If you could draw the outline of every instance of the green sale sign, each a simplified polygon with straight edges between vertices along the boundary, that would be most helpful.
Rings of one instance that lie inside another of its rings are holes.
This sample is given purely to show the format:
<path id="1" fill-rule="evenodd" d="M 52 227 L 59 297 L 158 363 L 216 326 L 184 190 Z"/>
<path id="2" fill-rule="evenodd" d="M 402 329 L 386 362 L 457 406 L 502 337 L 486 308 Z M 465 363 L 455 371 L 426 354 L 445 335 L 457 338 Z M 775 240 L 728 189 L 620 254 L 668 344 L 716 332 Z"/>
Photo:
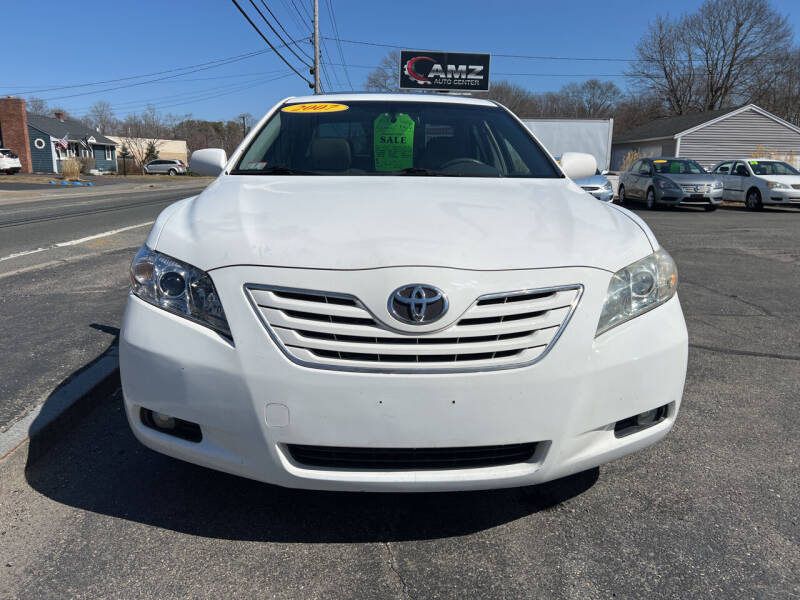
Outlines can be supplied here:
<path id="1" fill-rule="evenodd" d="M 375 170 L 380 171 L 399 171 L 413 166 L 413 151 L 415 123 L 411 117 L 401 112 L 392 116 L 384 112 L 376 118 L 373 125 L 374 135 L 374 144 Z"/>

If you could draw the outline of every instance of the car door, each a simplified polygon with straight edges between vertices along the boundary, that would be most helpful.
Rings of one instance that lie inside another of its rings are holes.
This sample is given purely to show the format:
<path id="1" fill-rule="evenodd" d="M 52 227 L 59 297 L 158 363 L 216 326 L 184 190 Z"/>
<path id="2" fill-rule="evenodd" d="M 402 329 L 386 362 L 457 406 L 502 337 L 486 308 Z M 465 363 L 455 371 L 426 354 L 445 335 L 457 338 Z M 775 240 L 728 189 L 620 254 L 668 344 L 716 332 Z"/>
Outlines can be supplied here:
<path id="1" fill-rule="evenodd" d="M 731 190 L 730 199 L 733 201 L 744 202 L 750 176 L 750 172 L 744 161 L 736 161 L 733 167 L 733 171 L 730 177 L 731 183 Z"/>
<path id="2" fill-rule="evenodd" d="M 733 165 L 733 161 L 728 161 L 720 164 L 713 170 L 713 174 L 723 183 L 723 200 L 731 200 L 731 192 L 732 194 L 731 184 Z"/>
<path id="3" fill-rule="evenodd" d="M 641 200 L 645 200 L 647 191 L 651 183 L 653 172 L 652 163 L 648 160 L 642 160 L 637 177 L 637 183 L 636 187 L 637 193 L 637 197 Z"/>
<path id="4" fill-rule="evenodd" d="M 623 173 L 623 178 L 621 183 L 624 185 L 626 198 L 632 199 L 636 198 L 636 185 L 638 177 L 638 170 L 642 160 L 637 160 L 632 163 L 628 170 Z"/>

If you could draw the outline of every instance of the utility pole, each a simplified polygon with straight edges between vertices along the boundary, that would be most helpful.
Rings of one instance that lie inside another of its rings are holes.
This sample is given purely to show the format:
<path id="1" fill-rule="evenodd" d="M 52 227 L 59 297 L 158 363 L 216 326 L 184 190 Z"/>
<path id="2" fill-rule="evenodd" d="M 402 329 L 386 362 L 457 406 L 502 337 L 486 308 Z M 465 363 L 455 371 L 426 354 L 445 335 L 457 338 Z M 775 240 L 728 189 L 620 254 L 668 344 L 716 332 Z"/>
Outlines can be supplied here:
<path id="1" fill-rule="evenodd" d="M 246 137 L 247 132 L 246 127 L 246 118 L 245 114 L 240 115 L 240 116 L 242 123 L 242 130 L 243 140 L 245 136 Z"/>
<path id="2" fill-rule="evenodd" d="M 319 34 L 319 4 L 318 0 L 314 0 L 313 15 L 313 32 L 314 54 L 314 88 L 315 94 L 319 94 L 321 92 L 320 79 L 320 63 Z"/>

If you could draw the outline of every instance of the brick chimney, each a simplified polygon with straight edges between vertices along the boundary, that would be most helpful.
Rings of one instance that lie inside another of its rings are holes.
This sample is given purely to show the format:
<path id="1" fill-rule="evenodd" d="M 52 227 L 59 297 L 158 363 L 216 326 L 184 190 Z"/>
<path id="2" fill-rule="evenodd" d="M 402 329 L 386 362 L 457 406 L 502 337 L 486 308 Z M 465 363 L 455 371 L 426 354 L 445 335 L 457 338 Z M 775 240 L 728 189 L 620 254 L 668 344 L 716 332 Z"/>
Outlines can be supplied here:
<path id="1" fill-rule="evenodd" d="M 24 99 L 7 97 L 0 99 L 0 147 L 8 148 L 18 155 L 21 163 L 21 172 L 32 173 L 31 153 L 27 122 L 27 116 Z"/>
<path id="2" fill-rule="evenodd" d="M 62 122 L 64 121 L 64 113 L 60 111 L 55 111 L 54 114 L 55 118 Z"/>

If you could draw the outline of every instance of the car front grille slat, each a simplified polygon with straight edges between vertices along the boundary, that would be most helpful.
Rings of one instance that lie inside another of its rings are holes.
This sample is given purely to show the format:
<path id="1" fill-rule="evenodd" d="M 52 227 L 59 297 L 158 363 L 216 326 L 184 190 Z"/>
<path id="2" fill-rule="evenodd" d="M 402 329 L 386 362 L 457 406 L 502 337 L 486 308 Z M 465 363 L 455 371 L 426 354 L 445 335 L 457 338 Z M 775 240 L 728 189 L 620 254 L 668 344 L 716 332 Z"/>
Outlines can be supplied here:
<path id="1" fill-rule="evenodd" d="M 549 351 L 577 305 L 582 289 L 580 284 L 542 290 L 523 290 L 479 297 L 453 324 L 438 331 L 421 333 L 400 331 L 380 321 L 353 295 L 307 290 L 289 290 L 248 283 L 246 289 L 259 316 L 270 334 L 283 352 L 292 360 L 305 366 L 345 370 L 413 373 L 487 370 L 517 367 L 532 363 Z"/>
<path id="2" fill-rule="evenodd" d="M 356 469 L 387 470 L 408 470 L 461 469 L 508 465 L 530 461 L 534 456 L 537 446 L 536 442 L 504 445 L 472 447 L 442 448 L 360 448 L 288 444 L 287 448 L 292 458 L 298 463 L 306 466 L 345 470 Z"/>
<path id="3" fill-rule="evenodd" d="M 711 186 L 706 184 L 697 185 L 691 184 L 680 185 L 685 192 L 694 193 L 705 193 L 711 191 Z"/>

